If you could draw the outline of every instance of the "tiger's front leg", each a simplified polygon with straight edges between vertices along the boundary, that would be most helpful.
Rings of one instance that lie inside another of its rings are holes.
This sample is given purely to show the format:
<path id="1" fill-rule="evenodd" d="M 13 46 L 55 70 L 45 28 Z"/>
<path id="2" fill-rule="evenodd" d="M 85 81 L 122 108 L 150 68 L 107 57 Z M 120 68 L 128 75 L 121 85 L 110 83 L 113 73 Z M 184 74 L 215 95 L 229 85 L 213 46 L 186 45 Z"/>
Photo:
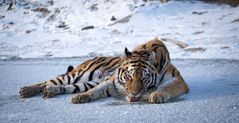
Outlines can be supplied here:
<path id="1" fill-rule="evenodd" d="M 117 95 L 116 94 L 116 91 L 113 85 L 113 81 L 109 80 L 107 81 L 105 81 L 99 84 L 99 85 L 92 89 L 88 91 L 83 93 L 79 93 L 74 96 L 71 101 L 73 101 L 71 102 L 75 104 L 82 103 L 87 103 L 93 101 L 97 99 L 102 98 L 113 96 Z"/>
<path id="2" fill-rule="evenodd" d="M 183 94 L 185 94 L 189 92 L 189 89 L 187 85 L 183 79 L 179 72 L 177 73 L 179 74 L 174 77 L 168 80 L 163 84 L 158 87 L 157 90 L 156 90 L 149 95 L 148 100 L 149 103 L 162 103 L 166 102 L 171 99 L 174 98 L 175 98 Z"/>

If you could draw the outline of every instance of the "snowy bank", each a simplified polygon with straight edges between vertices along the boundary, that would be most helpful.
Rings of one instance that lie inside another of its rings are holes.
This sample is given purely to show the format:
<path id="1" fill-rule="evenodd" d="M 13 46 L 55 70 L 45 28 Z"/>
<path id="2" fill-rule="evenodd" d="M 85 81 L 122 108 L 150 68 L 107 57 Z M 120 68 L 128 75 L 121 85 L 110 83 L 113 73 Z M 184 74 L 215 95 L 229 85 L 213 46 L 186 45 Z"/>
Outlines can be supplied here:
<path id="1" fill-rule="evenodd" d="M 174 44 L 170 43 L 166 43 L 171 53 L 171 58 L 190 58 L 213 59 L 217 58 L 230 59 L 239 59 L 239 7 L 231 7 L 227 5 L 208 4 L 198 1 L 194 2 L 186 1 L 171 1 L 167 3 L 161 3 L 157 1 L 147 2 L 140 0 L 128 1 L 130 0 L 83 0 L 77 1 L 73 0 L 61 1 L 55 1 L 50 2 L 39 0 L 35 0 L 30 2 L 24 2 L 13 6 L 12 10 L 7 11 L 7 6 L 0 6 L 0 59 L 36 58 L 71 57 L 84 57 L 100 55 L 116 55 L 121 54 L 125 46 L 131 49 L 137 45 L 155 37 L 159 37 L 168 38 L 184 42 L 189 46 L 185 48 L 181 48 Z M 91 27 L 88 29 L 82 29 L 86 27 Z"/>

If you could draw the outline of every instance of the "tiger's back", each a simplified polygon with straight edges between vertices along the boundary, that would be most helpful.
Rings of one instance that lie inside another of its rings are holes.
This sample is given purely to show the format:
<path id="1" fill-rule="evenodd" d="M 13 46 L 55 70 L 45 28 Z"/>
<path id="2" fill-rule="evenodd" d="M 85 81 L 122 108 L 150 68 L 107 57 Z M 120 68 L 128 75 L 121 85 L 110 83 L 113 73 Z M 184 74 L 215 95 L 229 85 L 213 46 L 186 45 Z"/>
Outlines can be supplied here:
<path id="1" fill-rule="evenodd" d="M 120 65 L 122 61 L 120 58 L 121 57 L 95 57 L 95 58 L 88 60 L 85 62 L 84 62 L 78 66 L 73 70 L 70 72 L 69 72 L 68 76 L 70 76 L 76 74 L 77 74 L 76 77 L 71 77 L 74 79 L 73 84 L 82 82 L 95 81 L 99 82 L 103 81 L 108 78 L 108 77 L 112 75 L 113 71 Z"/>

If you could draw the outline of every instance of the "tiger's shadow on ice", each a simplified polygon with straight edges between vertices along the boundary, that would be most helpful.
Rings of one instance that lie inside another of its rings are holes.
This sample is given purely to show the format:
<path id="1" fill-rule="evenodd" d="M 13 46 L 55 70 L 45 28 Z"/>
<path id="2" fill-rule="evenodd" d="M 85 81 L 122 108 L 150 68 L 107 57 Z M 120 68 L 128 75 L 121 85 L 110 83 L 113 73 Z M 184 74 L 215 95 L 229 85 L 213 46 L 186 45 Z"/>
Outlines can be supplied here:
<path id="1" fill-rule="evenodd" d="M 130 105 L 158 105 L 169 104 L 173 103 L 182 102 L 186 100 L 187 100 L 187 99 L 183 97 L 178 97 L 180 98 L 176 98 L 168 101 L 169 102 L 158 104 L 151 104 L 146 101 L 136 102 L 129 102 L 121 100 L 117 99 L 119 100 L 111 99 L 110 98 L 111 102 L 106 103 L 105 106 L 115 106 Z"/>

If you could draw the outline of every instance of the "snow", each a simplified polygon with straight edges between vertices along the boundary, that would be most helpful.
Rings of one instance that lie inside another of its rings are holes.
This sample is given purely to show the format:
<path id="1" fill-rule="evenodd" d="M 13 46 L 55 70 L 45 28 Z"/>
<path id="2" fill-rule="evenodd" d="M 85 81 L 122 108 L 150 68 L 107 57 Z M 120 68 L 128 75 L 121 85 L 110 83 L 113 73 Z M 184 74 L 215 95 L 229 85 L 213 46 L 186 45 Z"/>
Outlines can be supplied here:
<path id="1" fill-rule="evenodd" d="M 123 52 L 124 46 L 130 49 L 155 37 L 162 37 L 182 41 L 190 45 L 185 48 L 181 48 L 171 43 L 166 43 L 173 59 L 179 58 L 188 59 L 186 58 L 213 59 L 238 59 L 239 49 L 239 21 L 233 21 L 239 18 L 239 7 L 232 7 L 225 5 L 208 4 L 198 1 L 191 2 L 189 1 L 171 1 L 167 3 L 154 2 L 144 2 L 140 0 L 129 1 L 127 0 L 84 0 L 78 1 L 74 0 L 60 1 L 54 1 L 53 6 L 49 2 L 37 0 L 19 3 L 10 11 L 6 11 L 7 6 L 0 6 L 0 59 L 38 58 L 74 57 L 86 57 L 100 55 L 117 55 Z M 120 23 L 115 22 L 128 16 L 128 22 Z M 94 25 L 94 29 L 85 30 L 81 30 L 83 27 Z M 114 21 L 110 20 L 113 15 L 118 20 Z M 44 8 L 39 12 L 37 8 Z"/>
<path id="2" fill-rule="evenodd" d="M 181 59 L 173 60 L 174 65 L 178 68 L 191 89 L 190 93 L 182 96 L 167 103 L 161 104 L 133 103 L 129 103 L 113 98 L 102 99 L 91 103 L 74 105 L 69 101 L 74 94 L 60 95 L 50 99 L 44 99 L 39 96 L 31 98 L 21 99 L 18 94 L 19 87 L 52 78 L 66 71 L 66 66 L 70 64 L 75 66 L 89 58 L 60 58 L 58 59 L 28 59 L 20 60 L 0 61 L 0 67 L 1 71 L 0 78 L 0 119 L 1 123 L 18 122 L 69 122 L 82 123 L 97 122 L 108 123 L 117 122 L 115 123 L 128 122 L 132 123 L 135 122 L 143 123 L 141 122 L 183 122 L 187 123 L 216 122 L 239 122 L 239 80 L 238 74 L 239 70 L 239 60 L 224 60 L 220 59 L 210 60 L 189 59 L 185 60 Z"/>

